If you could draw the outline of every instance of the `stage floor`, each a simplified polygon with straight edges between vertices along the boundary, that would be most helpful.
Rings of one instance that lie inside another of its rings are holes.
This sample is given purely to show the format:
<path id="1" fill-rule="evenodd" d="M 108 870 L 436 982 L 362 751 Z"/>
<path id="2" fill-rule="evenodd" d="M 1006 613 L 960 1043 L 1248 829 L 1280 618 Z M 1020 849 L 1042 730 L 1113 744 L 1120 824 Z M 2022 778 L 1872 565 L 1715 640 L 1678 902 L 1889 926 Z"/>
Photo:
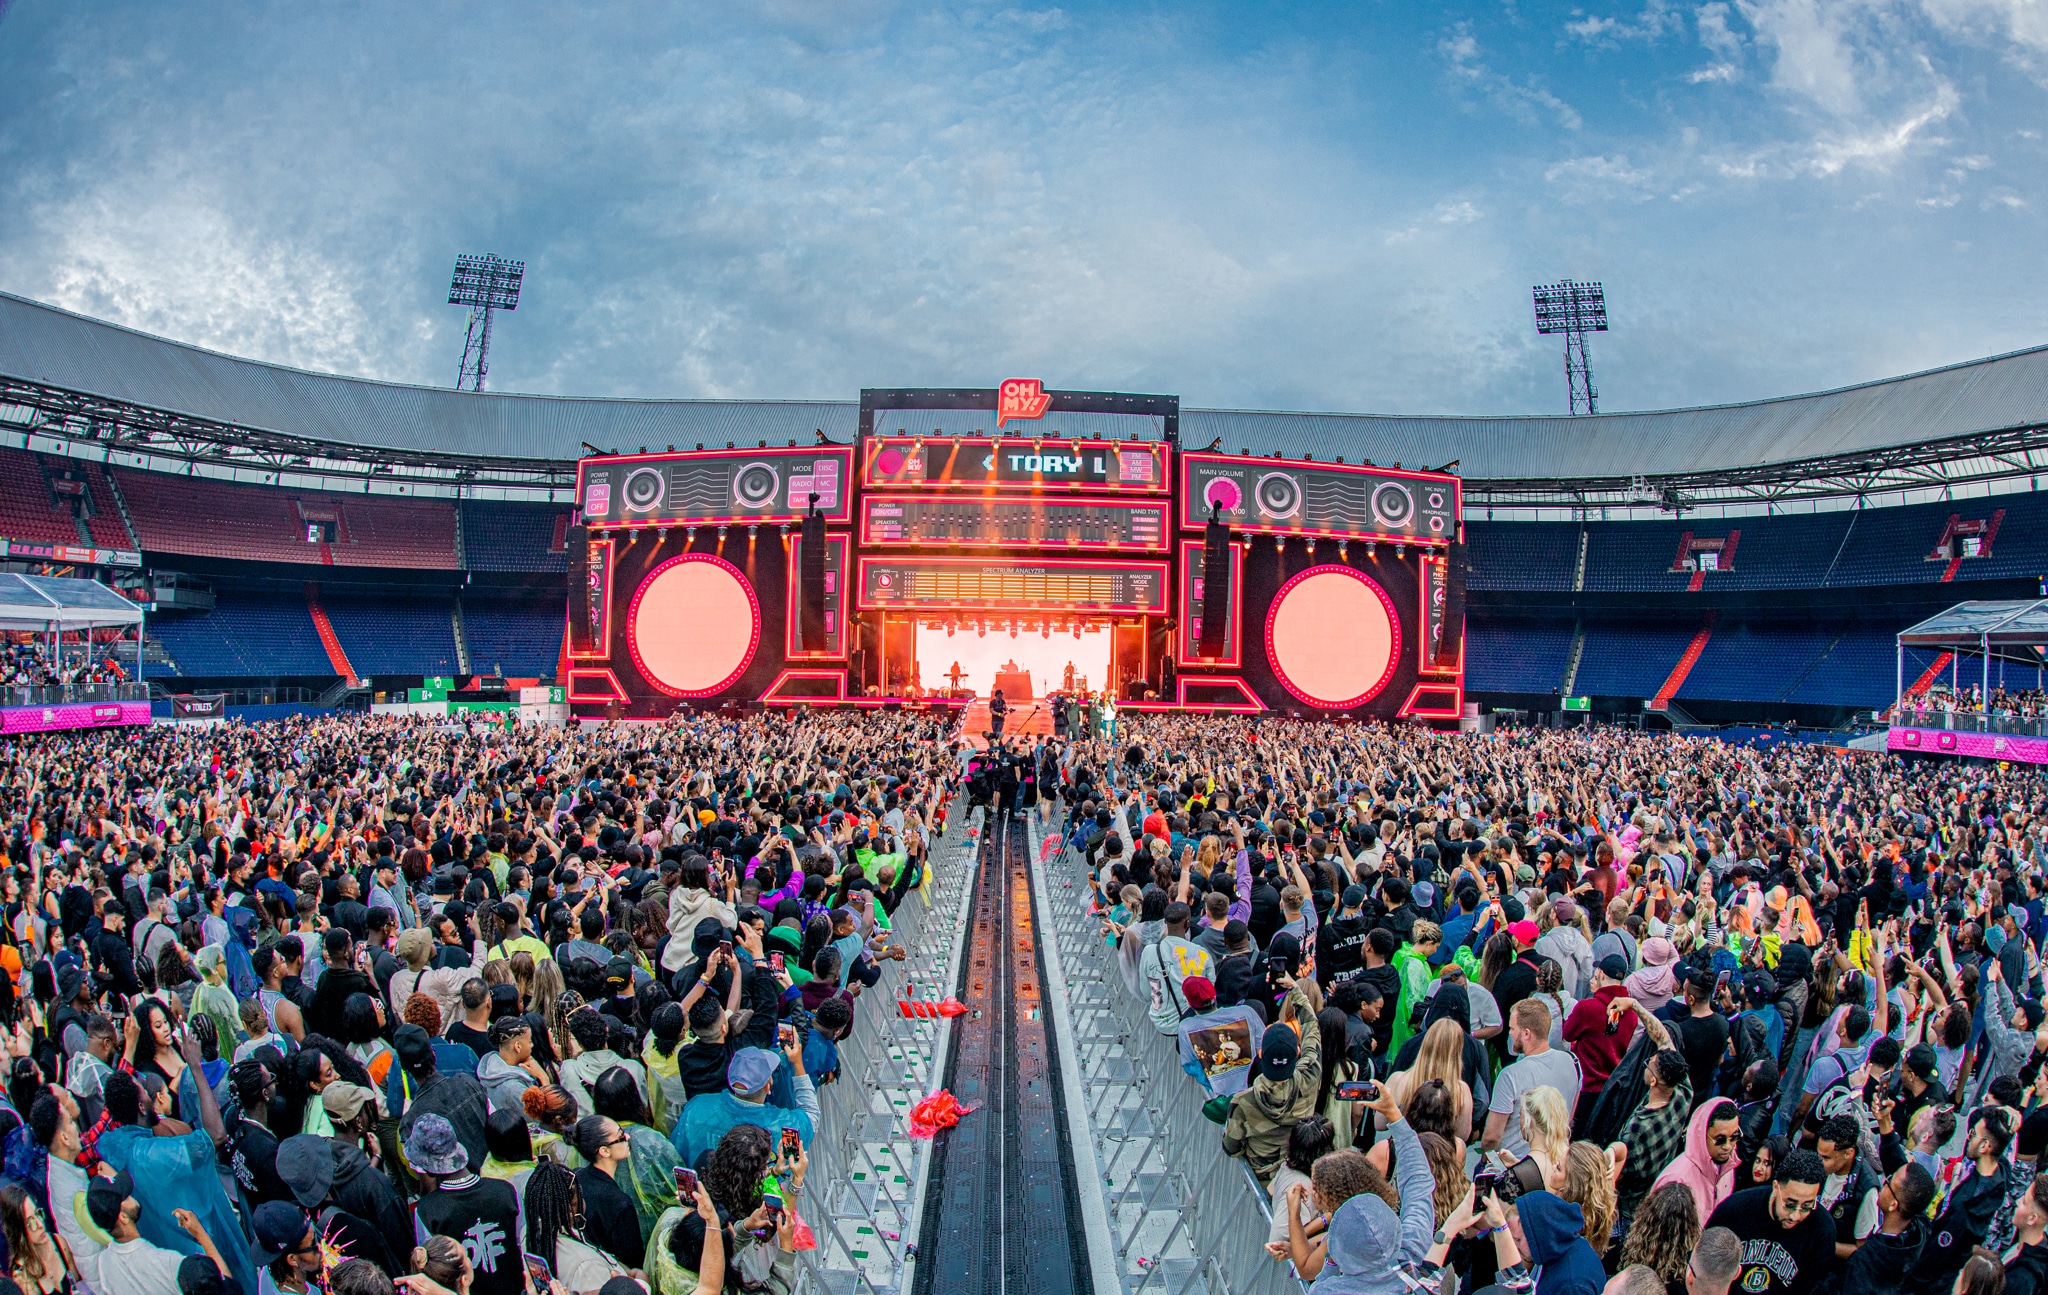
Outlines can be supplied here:
<path id="1" fill-rule="evenodd" d="M 1007 738 L 1025 735 L 1033 739 L 1052 735 L 1053 729 L 1051 705 L 1041 701 L 1011 705 L 1003 734 Z M 972 749 L 985 749 L 989 744 L 984 735 L 989 731 L 991 718 L 988 699 L 976 698 L 967 706 L 961 735 Z"/>

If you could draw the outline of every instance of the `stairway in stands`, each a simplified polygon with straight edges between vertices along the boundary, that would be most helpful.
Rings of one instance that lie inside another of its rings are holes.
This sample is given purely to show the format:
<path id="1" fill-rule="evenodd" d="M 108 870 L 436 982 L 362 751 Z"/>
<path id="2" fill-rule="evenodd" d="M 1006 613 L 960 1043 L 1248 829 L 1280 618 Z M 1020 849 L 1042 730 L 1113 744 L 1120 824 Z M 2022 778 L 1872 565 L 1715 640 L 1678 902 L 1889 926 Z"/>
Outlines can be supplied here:
<path id="1" fill-rule="evenodd" d="M 347 657 L 338 635 L 321 601 L 320 584 L 308 580 L 304 587 L 308 609 L 321 642 L 336 673 L 353 685 L 357 676 Z"/>
<path id="2" fill-rule="evenodd" d="M 1905 695 L 1907 699 L 1918 697 L 1926 693 L 1935 683 L 1943 671 L 1947 670 L 1954 659 L 1954 652 L 1946 652 L 1941 653 L 1927 669 L 1906 691 Z"/>
<path id="3" fill-rule="evenodd" d="M 1650 704 L 1649 709 L 1653 711 L 1667 711 L 1672 700 L 1706 648 L 1718 619 L 1718 610 L 1710 610 L 1705 614 L 1701 627 L 1686 648 Z"/>

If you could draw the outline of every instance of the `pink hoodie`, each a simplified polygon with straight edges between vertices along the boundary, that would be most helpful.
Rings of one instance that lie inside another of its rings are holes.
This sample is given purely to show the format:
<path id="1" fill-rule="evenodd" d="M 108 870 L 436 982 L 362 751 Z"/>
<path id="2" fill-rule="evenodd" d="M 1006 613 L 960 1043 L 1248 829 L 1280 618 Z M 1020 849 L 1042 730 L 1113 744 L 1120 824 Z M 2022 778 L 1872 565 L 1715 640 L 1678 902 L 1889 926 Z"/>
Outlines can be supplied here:
<path id="1" fill-rule="evenodd" d="M 1708 1143 L 1708 1126 L 1716 1112 L 1726 1110 L 1725 1118 L 1732 1118 L 1736 1109 L 1733 1100 L 1716 1097 L 1701 1104 L 1689 1120 L 1683 1152 L 1654 1180 L 1651 1192 L 1669 1182 L 1682 1183 L 1693 1193 L 1702 1224 L 1733 1191 L 1737 1157 L 1731 1153 L 1726 1165 L 1716 1165 L 1711 1158 Z"/>

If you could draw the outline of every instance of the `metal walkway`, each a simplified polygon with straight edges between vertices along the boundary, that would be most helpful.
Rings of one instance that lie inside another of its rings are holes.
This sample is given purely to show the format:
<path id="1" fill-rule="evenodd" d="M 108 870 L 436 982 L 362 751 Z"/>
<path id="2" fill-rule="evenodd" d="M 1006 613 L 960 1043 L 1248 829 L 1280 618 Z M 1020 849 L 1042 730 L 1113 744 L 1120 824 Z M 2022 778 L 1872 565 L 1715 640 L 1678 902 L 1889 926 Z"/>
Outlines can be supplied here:
<path id="1" fill-rule="evenodd" d="M 1052 1019 L 1043 1010 L 1039 934 L 1034 917 L 1030 846 L 1023 822 L 988 820 L 979 855 L 957 994 L 969 1012 L 957 1019 L 958 1034 L 946 1067 L 945 1084 L 962 1104 L 976 1108 L 933 1143 L 913 1295 L 1034 1295 L 1090 1295 L 1093 1289 Z"/>

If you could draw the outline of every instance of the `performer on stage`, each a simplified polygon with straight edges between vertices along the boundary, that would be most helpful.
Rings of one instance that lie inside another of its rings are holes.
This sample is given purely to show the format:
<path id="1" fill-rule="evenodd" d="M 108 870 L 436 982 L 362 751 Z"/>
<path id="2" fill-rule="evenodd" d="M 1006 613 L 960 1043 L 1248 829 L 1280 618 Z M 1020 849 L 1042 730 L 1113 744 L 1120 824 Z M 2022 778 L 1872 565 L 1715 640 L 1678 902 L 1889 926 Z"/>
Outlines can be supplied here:
<path id="1" fill-rule="evenodd" d="M 998 739 L 1002 736 L 1008 707 L 1002 689 L 994 689 L 989 706 L 993 736 Z"/>

